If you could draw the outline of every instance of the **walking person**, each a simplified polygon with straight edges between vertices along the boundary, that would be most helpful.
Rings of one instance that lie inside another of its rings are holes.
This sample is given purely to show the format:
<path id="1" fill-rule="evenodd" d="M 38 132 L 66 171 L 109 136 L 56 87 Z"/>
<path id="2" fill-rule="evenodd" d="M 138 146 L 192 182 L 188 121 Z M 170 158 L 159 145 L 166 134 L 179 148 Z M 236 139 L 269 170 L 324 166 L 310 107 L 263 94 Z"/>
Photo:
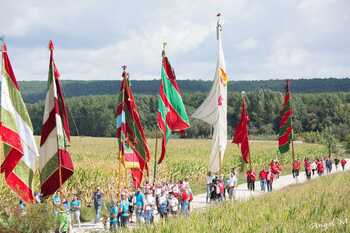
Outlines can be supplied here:
<path id="1" fill-rule="evenodd" d="M 255 174 L 254 170 L 250 169 L 251 170 L 248 170 L 246 174 L 247 178 L 247 180 L 248 190 L 253 191 L 255 191 L 255 186 L 256 176 L 256 172 Z"/>
<path id="2" fill-rule="evenodd" d="M 74 195 L 73 200 L 72 200 L 70 205 L 71 209 L 72 217 L 72 225 L 75 219 L 76 223 L 77 222 L 79 229 L 80 227 L 80 216 L 81 202 L 76 195 Z"/>
<path id="3" fill-rule="evenodd" d="M 136 222 L 139 223 L 140 223 L 143 217 L 143 213 L 145 198 L 143 193 L 142 193 L 140 188 L 138 188 L 135 194 L 134 200 L 135 204 L 134 202 L 136 217 Z"/>
<path id="4" fill-rule="evenodd" d="M 266 177 L 267 181 L 267 188 L 268 192 L 272 192 L 272 186 L 274 178 L 274 174 L 271 170 L 271 168 L 267 174 L 267 179 Z"/>
<path id="5" fill-rule="evenodd" d="M 170 213 L 174 216 L 176 216 L 178 212 L 179 202 L 177 198 L 176 198 L 172 192 L 170 192 L 169 195 L 169 201 L 168 199 Z"/>
<path id="6" fill-rule="evenodd" d="M 267 179 L 267 170 L 266 172 L 265 167 L 263 167 L 259 174 L 260 183 L 261 191 L 264 192 L 266 191 Z"/>
<path id="7" fill-rule="evenodd" d="M 186 189 L 183 188 L 181 193 L 180 198 L 181 213 L 185 216 L 187 217 L 189 214 L 189 203 L 190 199 L 189 194 Z"/>
<path id="8" fill-rule="evenodd" d="M 317 172 L 317 160 L 314 159 L 312 163 L 311 164 L 312 170 L 312 174 L 314 177 L 316 170 Z"/>
<path id="9" fill-rule="evenodd" d="M 165 190 L 164 192 L 163 190 L 159 198 L 158 202 L 159 208 L 158 206 L 160 217 L 163 218 L 167 218 L 168 212 L 168 206 L 169 208 L 168 203 L 169 205 L 167 197 Z"/>
<path id="10" fill-rule="evenodd" d="M 206 200 L 208 204 L 210 200 L 210 188 L 213 182 L 213 178 L 210 171 L 209 173 L 208 171 L 207 176 L 207 196 Z"/>
<path id="11" fill-rule="evenodd" d="M 147 191 L 146 194 L 144 208 L 144 215 L 145 223 L 150 224 L 152 224 L 154 219 L 153 214 L 154 209 L 155 205 L 155 199 L 150 191 Z"/>
<path id="12" fill-rule="evenodd" d="M 126 227 L 128 223 L 129 217 L 129 212 L 130 204 L 126 194 L 124 193 L 121 194 L 121 200 L 122 198 L 120 205 L 119 211 L 121 218 L 121 225 L 122 227 Z"/>
<path id="13" fill-rule="evenodd" d="M 312 169 L 310 160 L 307 158 L 305 158 L 304 163 L 305 172 L 307 180 L 310 180 L 311 178 Z"/>
<path id="14" fill-rule="evenodd" d="M 294 177 L 297 183 L 298 181 L 299 173 L 300 171 L 301 163 L 299 159 L 298 159 L 294 161 L 292 167 L 292 171 L 293 179 Z"/>
<path id="15" fill-rule="evenodd" d="M 335 166 L 336 170 L 338 170 L 338 166 L 340 162 L 339 158 L 335 158 L 334 161 Z"/>
<path id="16" fill-rule="evenodd" d="M 117 204 L 115 201 L 112 201 L 111 204 L 111 206 L 109 210 L 110 229 L 111 232 L 115 232 L 117 230 L 118 220 L 118 212 L 119 212 Z"/>
<path id="17" fill-rule="evenodd" d="M 342 170 L 344 171 L 345 169 L 346 163 L 347 165 L 347 160 L 345 160 L 344 157 L 341 161 Z"/>
<path id="18" fill-rule="evenodd" d="M 327 174 L 330 174 L 332 171 L 332 160 L 330 156 L 326 159 L 326 162 L 325 160 Z"/>
<path id="19" fill-rule="evenodd" d="M 324 165 L 322 159 L 318 159 L 316 162 L 317 166 L 317 172 L 319 176 L 322 176 L 324 172 Z"/>
<path id="20" fill-rule="evenodd" d="M 229 198 L 230 200 L 234 200 L 235 198 L 235 189 L 237 185 L 237 177 L 234 171 L 233 172 L 232 171 L 228 180 L 228 190 Z"/>
<path id="21" fill-rule="evenodd" d="M 101 214 L 103 205 L 103 199 L 104 195 L 101 191 L 99 187 L 98 186 L 96 190 L 93 194 L 93 200 L 95 211 L 95 223 L 97 223 L 99 222 L 101 218 Z"/>

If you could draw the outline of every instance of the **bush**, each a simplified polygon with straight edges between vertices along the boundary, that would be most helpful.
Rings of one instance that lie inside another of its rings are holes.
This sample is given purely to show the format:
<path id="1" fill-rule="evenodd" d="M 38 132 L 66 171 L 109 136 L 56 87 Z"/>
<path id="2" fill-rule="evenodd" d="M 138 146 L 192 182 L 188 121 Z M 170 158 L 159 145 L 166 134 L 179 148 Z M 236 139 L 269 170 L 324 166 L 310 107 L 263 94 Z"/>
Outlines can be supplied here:
<path id="1" fill-rule="evenodd" d="M 0 213 L 0 232 L 13 233 L 26 233 L 30 232 L 35 233 L 44 233 L 51 232 L 56 226 L 56 220 L 47 204 L 43 202 L 43 204 L 28 205 L 25 210 L 25 213 L 21 213 L 17 208 L 9 209 L 11 208 L 1 208 Z M 2 205 L 6 203 L 2 203 Z"/>
<path id="2" fill-rule="evenodd" d="M 95 216 L 95 212 L 93 208 L 91 207 L 82 207 L 81 210 L 80 220 L 83 222 L 89 222 L 93 220 L 94 220 Z"/>

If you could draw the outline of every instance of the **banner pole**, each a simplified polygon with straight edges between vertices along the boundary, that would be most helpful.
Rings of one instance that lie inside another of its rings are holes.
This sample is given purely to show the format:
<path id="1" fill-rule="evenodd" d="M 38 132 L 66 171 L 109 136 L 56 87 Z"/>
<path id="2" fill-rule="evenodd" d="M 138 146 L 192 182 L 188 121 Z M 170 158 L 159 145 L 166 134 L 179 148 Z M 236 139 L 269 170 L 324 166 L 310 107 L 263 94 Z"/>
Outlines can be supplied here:
<path id="1" fill-rule="evenodd" d="M 156 130 L 156 134 L 155 149 L 154 161 L 153 174 L 153 184 L 157 183 L 156 182 L 157 165 L 157 161 L 158 145 L 158 130 Z"/>

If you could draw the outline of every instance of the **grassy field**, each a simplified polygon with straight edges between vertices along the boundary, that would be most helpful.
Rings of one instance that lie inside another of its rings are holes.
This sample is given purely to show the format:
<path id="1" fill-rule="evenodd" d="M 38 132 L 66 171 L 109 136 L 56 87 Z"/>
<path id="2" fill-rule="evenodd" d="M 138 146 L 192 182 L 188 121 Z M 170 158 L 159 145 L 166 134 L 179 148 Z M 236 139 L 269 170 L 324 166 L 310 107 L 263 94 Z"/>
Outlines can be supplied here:
<path id="1" fill-rule="evenodd" d="M 75 172 L 73 176 L 65 185 L 67 193 L 75 192 L 80 193 L 81 197 L 85 203 L 90 199 L 92 191 L 99 185 L 107 194 L 114 192 L 116 185 L 116 179 L 117 161 L 116 163 L 117 147 L 116 140 L 111 138 L 73 137 L 70 149 L 75 166 Z M 157 178 L 158 181 L 175 181 L 188 177 L 194 193 L 204 192 L 205 188 L 205 178 L 207 170 L 208 157 L 211 149 L 211 140 L 189 139 L 171 139 L 168 145 L 166 158 L 162 164 L 158 167 Z M 277 142 L 273 141 L 255 141 L 251 143 L 251 154 L 254 168 L 258 170 L 265 164 L 267 165 L 271 159 L 276 158 Z M 302 143 L 296 143 L 295 148 L 297 157 L 302 159 L 307 156 L 312 158 L 326 155 L 326 148 L 322 145 Z M 241 167 L 240 153 L 237 145 L 228 143 L 224 163 L 224 172 L 226 176 L 232 167 Z M 291 161 L 291 154 L 288 153 L 279 158 L 285 168 L 283 172 L 290 173 Z M 3 182 L 0 182 L 0 196 L 12 196 L 4 186 Z M 151 157 L 154 158 L 154 148 L 155 140 L 149 140 L 151 152 Z M 150 177 L 152 177 L 153 165 L 153 159 L 150 164 Z M 240 181 L 243 177 L 243 173 L 240 174 Z M 160 146 L 160 140 L 158 145 Z"/>
<path id="2" fill-rule="evenodd" d="M 164 233 L 174 232 L 183 233 L 204 233 L 211 232 L 232 233 L 236 232 L 245 233 L 292 233 L 301 232 L 305 233 L 318 232 L 336 233 L 341 232 L 350 232 L 350 199 L 348 195 L 350 192 L 350 173 L 348 172 L 331 176 L 323 177 L 304 184 L 290 186 L 279 192 L 272 193 L 259 197 L 253 199 L 247 202 L 237 202 L 220 204 L 199 213 L 193 213 L 190 217 L 186 219 L 182 217 L 166 221 L 151 227 L 143 227 L 135 229 L 133 233 L 149 233 L 153 232 Z"/>

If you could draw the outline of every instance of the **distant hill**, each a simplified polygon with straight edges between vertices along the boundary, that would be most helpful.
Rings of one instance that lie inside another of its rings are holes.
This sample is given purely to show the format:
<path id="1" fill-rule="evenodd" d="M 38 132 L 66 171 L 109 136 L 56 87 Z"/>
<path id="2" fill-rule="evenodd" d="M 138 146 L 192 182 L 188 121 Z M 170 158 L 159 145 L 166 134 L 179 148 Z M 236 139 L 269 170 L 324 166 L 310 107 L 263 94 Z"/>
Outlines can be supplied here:
<path id="1" fill-rule="evenodd" d="M 64 92 L 66 97 L 84 96 L 91 95 L 112 95 L 118 92 L 120 81 L 107 80 L 95 81 L 76 81 L 64 80 L 63 83 Z M 350 92 L 350 79 L 348 78 L 340 79 L 328 78 L 326 79 L 303 79 L 293 80 L 292 85 L 292 91 L 295 93 Z M 227 89 L 231 92 L 238 92 L 245 91 L 249 92 L 261 89 L 276 91 L 282 91 L 284 86 L 284 80 L 269 80 L 261 81 L 231 81 Z M 44 81 L 22 81 L 20 84 L 25 101 L 29 103 L 34 103 L 45 98 L 46 82 Z M 136 80 L 131 82 L 133 90 L 136 94 L 157 95 L 159 88 L 159 80 Z M 181 90 L 186 93 L 193 92 L 208 92 L 213 82 L 209 81 L 195 80 L 178 80 Z"/>

